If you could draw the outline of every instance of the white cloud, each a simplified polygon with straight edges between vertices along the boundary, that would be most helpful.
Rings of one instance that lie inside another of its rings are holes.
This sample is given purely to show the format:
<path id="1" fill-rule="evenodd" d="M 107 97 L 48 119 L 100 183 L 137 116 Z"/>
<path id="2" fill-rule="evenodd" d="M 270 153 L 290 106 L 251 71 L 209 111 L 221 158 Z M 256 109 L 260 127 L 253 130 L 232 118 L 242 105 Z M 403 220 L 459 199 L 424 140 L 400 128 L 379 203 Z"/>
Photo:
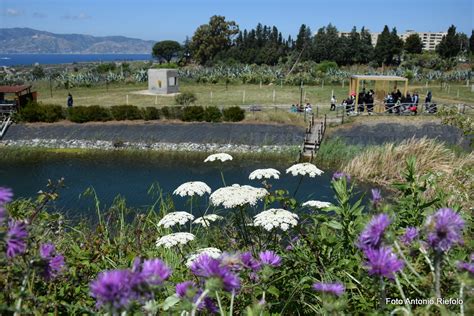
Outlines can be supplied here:
<path id="1" fill-rule="evenodd" d="M 14 17 L 19 16 L 23 14 L 20 10 L 12 8 L 7 8 L 4 13 L 4 15 Z"/>
<path id="2" fill-rule="evenodd" d="M 82 12 L 81 13 L 74 15 L 67 14 L 62 17 L 62 18 L 70 20 L 84 20 L 92 18 L 88 15 Z"/>

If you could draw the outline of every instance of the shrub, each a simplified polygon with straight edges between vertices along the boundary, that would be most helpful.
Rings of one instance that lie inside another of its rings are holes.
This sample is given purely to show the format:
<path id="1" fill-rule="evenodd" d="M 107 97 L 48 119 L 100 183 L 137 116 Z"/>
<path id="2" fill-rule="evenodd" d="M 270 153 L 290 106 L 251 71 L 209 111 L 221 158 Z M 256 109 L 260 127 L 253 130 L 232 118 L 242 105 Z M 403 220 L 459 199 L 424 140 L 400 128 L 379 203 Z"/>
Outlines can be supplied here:
<path id="1" fill-rule="evenodd" d="M 109 109 L 95 105 L 93 106 L 77 106 L 69 108 L 68 113 L 68 117 L 70 121 L 78 123 L 82 123 L 92 121 L 108 121 L 112 119 L 112 117 Z"/>
<path id="2" fill-rule="evenodd" d="M 148 120 L 156 120 L 160 119 L 160 112 L 158 108 L 154 107 L 147 107 L 142 109 L 142 115 L 143 119 Z"/>
<path id="3" fill-rule="evenodd" d="M 176 104 L 181 105 L 189 105 L 194 103 L 197 99 L 193 92 L 184 92 L 179 94 L 175 97 L 175 100 Z"/>
<path id="4" fill-rule="evenodd" d="M 211 107 L 206 107 L 204 111 L 204 120 L 207 122 L 218 122 L 222 121 L 222 114 L 220 110 L 220 109 L 215 106 L 209 106 Z"/>
<path id="5" fill-rule="evenodd" d="M 237 106 L 233 106 L 233 107 L 226 108 L 222 111 L 223 115 L 223 120 L 226 121 L 236 122 L 241 121 L 245 118 L 245 110 Z"/>
<path id="6" fill-rule="evenodd" d="M 22 108 L 17 116 L 18 120 L 26 122 L 49 122 L 47 123 L 56 122 L 65 118 L 62 107 L 58 105 L 44 105 L 33 102 Z"/>
<path id="7" fill-rule="evenodd" d="M 112 115 L 115 120 L 136 120 L 141 119 L 143 118 L 142 113 L 140 110 L 137 106 L 129 105 L 119 105 L 117 106 L 112 106 L 111 109 L 111 113 Z"/>
<path id="8" fill-rule="evenodd" d="M 163 115 L 166 119 L 182 119 L 183 112 L 183 108 L 178 106 L 179 107 L 170 107 L 166 106 L 162 108 L 161 111 Z"/>
<path id="9" fill-rule="evenodd" d="M 184 108 L 183 113 L 182 120 L 185 121 L 203 121 L 204 119 L 204 108 L 201 106 L 189 106 Z"/>

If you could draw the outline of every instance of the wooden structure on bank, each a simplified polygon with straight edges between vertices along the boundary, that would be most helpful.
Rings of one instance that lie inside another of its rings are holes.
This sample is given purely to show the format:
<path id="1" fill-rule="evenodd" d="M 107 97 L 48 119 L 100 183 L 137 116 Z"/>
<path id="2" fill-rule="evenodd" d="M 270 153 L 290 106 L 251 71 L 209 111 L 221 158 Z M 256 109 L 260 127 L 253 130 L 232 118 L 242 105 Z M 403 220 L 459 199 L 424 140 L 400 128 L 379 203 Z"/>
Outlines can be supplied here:
<path id="1" fill-rule="evenodd" d="M 30 102 L 36 101 L 38 93 L 31 91 L 32 85 L 14 85 L 12 86 L 0 86 L 0 140 L 4 135 L 8 127 L 9 127 L 12 122 L 12 114 L 18 111 L 21 107 L 25 106 Z"/>
<path id="2" fill-rule="evenodd" d="M 399 81 L 404 83 L 403 91 L 403 95 L 406 96 L 408 91 L 408 79 L 404 77 L 399 76 L 379 75 L 353 75 L 350 77 L 349 92 L 349 96 L 351 93 L 355 93 L 355 103 L 357 106 L 358 102 L 359 93 L 361 89 L 361 80 L 363 85 L 365 84 L 365 81 L 374 81 L 376 84 L 375 92 L 378 99 L 382 99 L 390 92 L 394 89 L 397 89 Z M 387 86 L 390 82 L 394 83 L 393 89 L 389 89 Z M 380 83 L 382 87 L 378 86 L 377 83 Z"/>
<path id="3" fill-rule="evenodd" d="M 299 154 L 299 162 L 307 161 L 312 162 L 318 151 L 323 140 L 326 128 L 326 114 L 319 122 L 315 122 L 314 112 L 312 113 L 308 123 L 308 127 L 306 129 L 302 148 Z"/>

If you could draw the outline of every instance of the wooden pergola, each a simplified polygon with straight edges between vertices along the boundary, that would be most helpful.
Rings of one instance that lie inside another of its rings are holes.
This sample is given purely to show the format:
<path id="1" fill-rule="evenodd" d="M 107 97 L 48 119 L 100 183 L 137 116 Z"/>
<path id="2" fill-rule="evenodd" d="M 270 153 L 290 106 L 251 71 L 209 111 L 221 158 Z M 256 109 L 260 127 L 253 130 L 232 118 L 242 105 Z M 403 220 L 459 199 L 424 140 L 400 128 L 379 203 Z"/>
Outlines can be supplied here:
<path id="1" fill-rule="evenodd" d="M 349 94 L 355 91 L 355 104 L 358 104 L 359 91 L 360 87 L 360 81 L 373 81 L 378 82 L 376 81 L 393 82 L 397 83 L 400 82 L 404 82 L 403 96 L 406 96 L 408 89 L 408 79 L 404 77 L 399 76 L 377 75 L 352 75 L 350 78 L 349 90 Z"/>
<path id="2" fill-rule="evenodd" d="M 31 90 L 32 86 L 30 85 L 13 85 L 11 86 L 0 86 L 0 106 L 14 106 L 18 108 L 25 106 L 28 102 L 32 101 L 36 101 L 37 93 Z M 15 98 L 11 99 L 6 99 L 5 94 L 13 94 Z"/>

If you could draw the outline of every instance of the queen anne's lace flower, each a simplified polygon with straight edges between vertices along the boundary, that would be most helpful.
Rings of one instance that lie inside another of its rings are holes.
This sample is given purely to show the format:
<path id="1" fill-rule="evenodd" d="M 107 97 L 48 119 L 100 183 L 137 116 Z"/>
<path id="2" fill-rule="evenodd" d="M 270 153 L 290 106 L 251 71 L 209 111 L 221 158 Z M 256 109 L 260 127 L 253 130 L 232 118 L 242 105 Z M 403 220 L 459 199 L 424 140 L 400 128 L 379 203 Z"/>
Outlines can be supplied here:
<path id="1" fill-rule="evenodd" d="M 188 182 L 184 183 L 177 188 L 173 193 L 174 195 L 178 195 L 182 197 L 187 196 L 192 196 L 197 195 L 202 196 L 206 193 L 210 194 L 211 193 L 211 189 L 206 183 L 199 181 L 191 181 L 193 182 Z"/>
<path id="2" fill-rule="evenodd" d="M 256 188 L 251 186 L 245 185 L 241 186 L 235 183 L 234 185 L 221 188 L 217 190 L 210 195 L 210 202 L 215 206 L 221 205 L 225 208 L 232 208 L 243 205 L 248 204 L 254 206 L 257 202 L 265 197 L 268 193 L 267 189 L 260 188 Z"/>
<path id="3" fill-rule="evenodd" d="M 301 176 L 307 175 L 310 177 L 316 177 L 316 175 L 320 175 L 324 172 L 323 171 L 317 168 L 314 164 L 308 163 L 299 163 L 292 166 L 286 170 L 286 174 L 290 173 L 294 176 L 303 175 Z"/>
<path id="4" fill-rule="evenodd" d="M 214 214 L 209 214 L 198 218 L 192 222 L 195 224 L 199 224 L 205 227 L 209 227 L 211 222 L 214 222 L 218 220 L 222 220 L 223 218 L 224 217 Z"/>
<path id="5" fill-rule="evenodd" d="M 278 170 L 271 168 L 267 168 L 269 169 L 257 169 L 252 172 L 249 176 L 250 181 L 251 180 L 259 179 L 271 179 L 269 178 L 279 179 L 280 172 Z"/>
<path id="6" fill-rule="evenodd" d="M 275 228 L 279 228 L 284 231 L 288 230 L 288 228 L 298 225 L 297 224 L 298 215 L 283 209 L 270 209 L 257 214 L 254 218 L 254 225 L 263 227 L 265 230 L 270 231 Z"/>
<path id="7" fill-rule="evenodd" d="M 166 215 L 158 222 L 158 226 L 163 226 L 164 228 L 168 228 L 177 225 L 177 224 L 182 225 L 186 224 L 189 220 L 190 221 L 194 219 L 194 217 L 192 214 L 185 212 L 173 212 Z"/>
<path id="8" fill-rule="evenodd" d="M 195 237 L 192 233 L 178 232 L 180 233 L 175 233 L 164 236 L 158 239 L 156 243 L 157 247 L 158 247 L 162 246 L 166 248 L 170 248 L 177 245 L 184 245 L 191 241 L 195 239 Z"/>
<path id="9" fill-rule="evenodd" d="M 233 160 L 233 157 L 230 155 L 226 153 L 216 153 L 218 154 L 213 154 L 207 157 L 204 161 L 205 162 L 212 162 L 216 160 L 221 160 L 219 161 L 224 162 L 228 160 Z"/>
<path id="10" fill-rule="evenodd" d="M 209 248 L 204 248 L 198 249 L 195 253 L 190 255 L 187 260 L 186 265 L 188 267 L 190 267 L 193 262 L 199 257 L 204 254 L 210 257 L 215 259 L 219 258 L 222 254 L 222 252 L 220 249 L 212 247 L 207 247 Z"/>
<path id="11" fill-rule="evenodd" d="M 302 205 L 304 208 L 305 206 L 310 207 L 317 208 L 319 209 L 328 207 L 332 205 L 330 202 L 319 201 L 315 200 L 311 200 L 306 202 L 305 201 Z"/>

